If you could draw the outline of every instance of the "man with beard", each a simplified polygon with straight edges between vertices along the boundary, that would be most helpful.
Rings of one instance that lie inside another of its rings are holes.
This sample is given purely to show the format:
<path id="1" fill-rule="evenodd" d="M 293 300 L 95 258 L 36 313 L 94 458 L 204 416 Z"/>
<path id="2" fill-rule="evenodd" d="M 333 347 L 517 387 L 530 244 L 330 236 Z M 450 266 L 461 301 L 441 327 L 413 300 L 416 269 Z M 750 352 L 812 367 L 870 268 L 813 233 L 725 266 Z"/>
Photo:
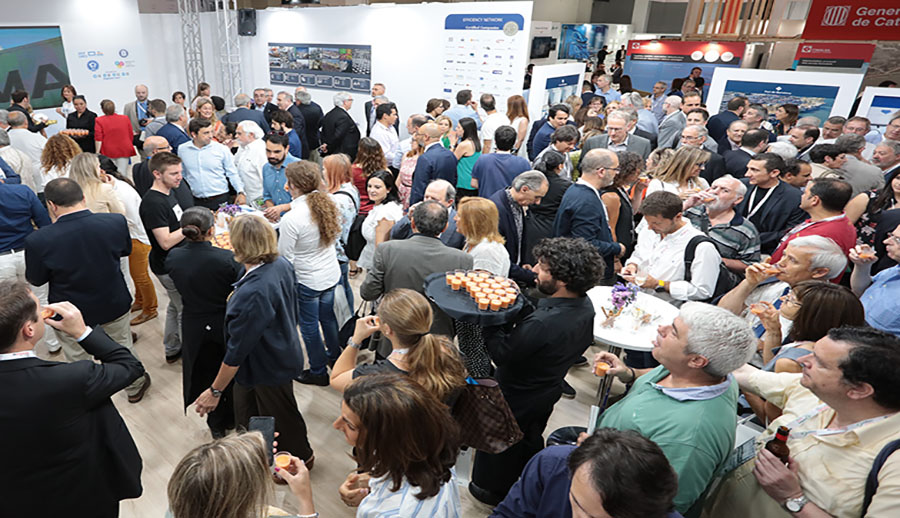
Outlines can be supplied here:
<path id="1" fill-rule="evenodd" d="M 301 160 L 288 153 L 289 141 L 288 136 L 271 133 L 264 137 L 268 163 L 263 166 L 263 197 L 265 209 L 264 215 L 271 221 L 278 221 L 284 213 L 290 210 L 291 197 L 284 187 L 286 182 L 285 169 L 288 164 Z"/>
<path id="2" fill-rule="evenodd" d="M 593 342 L 594 307 L 586 294 L 603 276 L 603 260 L 594 245 L 581 238 L 547 238 L 536 244 L 533 254 L 537 261 L 533 269 L 537 275 L 537 288 L 547 297 L 538 300 L 536 309 L 511 326 L 488 327 L 483 330 L 484 341 L 497 368 L 496 378 L 524 436 L 522 440 L 500 454 L 476 453 L 470 491 L 475 498 L 491 505 L 499 504 L 516 481 L 529 459 L 544 447 L 542 434 L 555 405 L 561 396 L 564 378 L 568 370 Z"/>
<path id="3" fill-rule="evenodd" d="M 742 275 L 748 266 L 760 261 L 760 249 L 759 234 L 752 222 L 735 212 L 734 208 L 743 200 L 747 187 L 731 175 L 725 175 L 715 180 L 707 191 L 691 195 L 685 202 L 686 209 L 684 215 L 692 224 L 713 240 L 725 265 L 731 270 Z"/>

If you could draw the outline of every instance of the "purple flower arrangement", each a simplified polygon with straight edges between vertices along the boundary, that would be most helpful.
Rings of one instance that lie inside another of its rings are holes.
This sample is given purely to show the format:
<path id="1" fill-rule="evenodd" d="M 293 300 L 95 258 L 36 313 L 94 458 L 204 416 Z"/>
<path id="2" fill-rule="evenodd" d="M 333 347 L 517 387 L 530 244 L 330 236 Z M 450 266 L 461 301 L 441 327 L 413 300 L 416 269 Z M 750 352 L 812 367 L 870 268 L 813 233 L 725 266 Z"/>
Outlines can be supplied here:
<path id="1" fill-rule="evenodd" d="M 224 204 L 219 207 L 218 212 L 220 212 L 232 216 L 232 217 L 241 214 L 242 210 L 239 205 L 233 204 Z"/>
<path id="2" fill-rule="evenodd" d="M 620 313 L 626 307 L 634 302 L 639 288 L 634 283 L 623 284 L 625 283 L 616 283 L 613 287 L 611 295 L 611 300 L 615 313 Z"/>

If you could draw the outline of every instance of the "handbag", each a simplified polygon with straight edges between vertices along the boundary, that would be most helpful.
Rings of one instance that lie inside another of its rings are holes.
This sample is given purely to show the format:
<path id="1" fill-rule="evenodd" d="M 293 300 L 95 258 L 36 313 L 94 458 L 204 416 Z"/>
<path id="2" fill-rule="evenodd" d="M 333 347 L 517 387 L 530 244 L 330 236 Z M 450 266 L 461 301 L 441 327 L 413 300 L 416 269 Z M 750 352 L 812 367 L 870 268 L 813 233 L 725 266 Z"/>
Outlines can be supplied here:
<path id="1" fill-rule="evenodd" d="M 494 454 L 501 453 L 522 439 L 523 434 L 495 379 L 489 378 L 474 379 L 467 377 L 467 383 L 452 409 L 452 415 L 459 425 L 462 446 L 467 446 L 483 452 Z"/>
<path id="2" fill-rule="evenodd" d="M 354 333 L 357 321 L 361 318 L 375 314 L 375 303 L 368 301 L 362 301 L 356 311 L 346 321 L 339 329 L 339 342 L 343 348 L 348 342 Z M 361 349 L 374 350 L 380 340 L 381 333 L 377 332 L 363 340 Z"/>

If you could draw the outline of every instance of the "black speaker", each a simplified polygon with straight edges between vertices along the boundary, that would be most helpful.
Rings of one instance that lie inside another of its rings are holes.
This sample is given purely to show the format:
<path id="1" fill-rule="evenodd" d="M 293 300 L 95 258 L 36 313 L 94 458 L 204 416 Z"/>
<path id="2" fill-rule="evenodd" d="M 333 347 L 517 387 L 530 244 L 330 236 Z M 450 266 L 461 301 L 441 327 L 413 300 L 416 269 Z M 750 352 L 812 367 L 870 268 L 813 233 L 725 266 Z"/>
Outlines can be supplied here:
<path id="1" fill-rule="evenodd" d="M 242 36 L 256 36 L 257 32 L 256 15 L 256 10 L 254 9 L 243 8 L 238 10 L 238 33 Z"/>

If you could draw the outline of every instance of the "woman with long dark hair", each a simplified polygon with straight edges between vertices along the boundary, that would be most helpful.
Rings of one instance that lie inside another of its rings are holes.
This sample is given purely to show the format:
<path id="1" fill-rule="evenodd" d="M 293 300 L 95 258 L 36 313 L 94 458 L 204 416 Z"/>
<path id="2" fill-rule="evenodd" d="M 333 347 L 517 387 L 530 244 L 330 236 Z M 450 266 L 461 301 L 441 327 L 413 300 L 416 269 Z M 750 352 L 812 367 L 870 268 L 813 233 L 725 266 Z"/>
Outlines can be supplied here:
<path id="1" fill-rule="evenodd" d="M 69 135 L 78 145 L 82 151 L 94 153 L 96 149 L 96 142 L 94 139 L 95 121 L 98 115 L 88 109 L 84 95 L 76 95 L 72 101 L 74 111 L 66 117 L 66 129 L 81 130 L 88 132 L 82 135 Z"/>
<path id="2" fill-rule="evenodd" d="M 466 196 L 477 196 L 477 189 L 473 189 L 471 184 L 472 178 L 472 169 L 476 161 L 481 155 L 481 141 L 478 135 L 478 129 L 474 120 L 469 117 L 464 117 L 459 120 L 456 130 L 457 142 L 454 153 L 457 159 L 457 180 L 456 187 L 458 200 Z"/>
<path id="3" fill-rule="evenodd" d="M 845 209 L 846 216 L 854 223 L 857 231 L 857 243 L 863 245 L 875 246 L 875 235 L 877 226 L 884 212 L 889 210 L 900 209 L 900 168 L 893 171 L 886 179 L 885 186 L 880 190 L 874 190 L 858 194 L 848 203 Z"/>
<path id="4" fill-rule="evenodd" d="M 366 243 L 359 257 L 358 265 L 362 268 L 371 269 L 375 248 L 383 242 L 388 240 L 391 229 L 403 216 L 398 194 L 393 175 L 390 171 L 383 170 L 373 173 L 367 180 L 366 187 L 369 198 L 374 205 L 367 215 L 360 228 L 361 233 Z"/>
<path id="5" fill-rule="evenodd" d="M 180 222 L 185 241 L 184 245 L 172 248 L 166 258 L 165 266 L 181 297 L 184 305 L 182 320 L 182 354 L 183 402 L 185 408 L 197 399 L 203 391 L 212 385 L 224 358 L 226 349 L 224 330 L 227 301 L 235 282 L 240 278 L 241 266 L 235 261 L 234 252 L 212 246 L 211 241 L 215 233 L 215 220 L 212 211 L 204 207 L 195 206 L 185 210 Z M 222 392 L 219 405 L 207 417 L 207 424 L 214 439 L 224 437 L 227 429 L 233 428 L 235 424 L 232 389 L 233 381 Z"/>
<path id="6" fill-rule="evenodd" d="M 348 239 L 347 254 L 350 260 L 349 267 L 349 277 L 354 278 L 359 274 L 360 270 L 356 265 L 362 251 L 367 243 L 361 232 L 362 223 L 374 205 L 368 196 L 367 185 L 368 178 L 375 172 L 387 170 L 387 163 L 380 144 L 375 140 L 369 137 L 363 137 L 359 142 L 356 160 L 351 166 L 352 181 L 359 194 L 358 218 L 353 223 Z"/>
<path id="7" fill-rule="evenodd" d="M 607 209 L 609 225 L 613 236 L 613 240 L 625 246 L 626 252 L 622 257 L 622 261 L 631 255 L 636 243 L 633 202 L 640 199 L 640 193 L 638 189 L 633 196 L 629 195 L 629 191 L 645 168 L 645 160 L 635 152 L 622 151 L 617 153 L 619 161 L 619 168 L 613 180 L 613 184 L 603 189 L 601 199 Z"/>
<path id="8" fill-rule="evenodd" d="M 328 384 L 327 368 L 329 363 L 336 361 L 341 350 L 338 338 L 338 326 L 334 311 L 334 290 L 340 281 L 341 275 L 335 244 L 341 232 L 341 217 L 336 204 L 325 190 L 318 164 L 308 161 L 299 161 L 290 164 L 285 168 L 286 186 L 292 197 L 291 210 L 286 213 L 279 228 L 279 253 L 293 265 L 297 283 L 298 317 L 302 337 L 308 356 L 310 368 L 304 371 L 298 379 L 302 383 L 324 386 Z M 319 331 L 320 324 L 324 335 L 324 343 Z"/>
<path id="9" fill-rule="evenodd" d="M 787 135 L 796 124 L 799 117 L 799 109 L 798 105 L 790 103 L 780 105 L 776 108 L 775 115 L 776 122 L 774 129 L 776 136 Z"/>

